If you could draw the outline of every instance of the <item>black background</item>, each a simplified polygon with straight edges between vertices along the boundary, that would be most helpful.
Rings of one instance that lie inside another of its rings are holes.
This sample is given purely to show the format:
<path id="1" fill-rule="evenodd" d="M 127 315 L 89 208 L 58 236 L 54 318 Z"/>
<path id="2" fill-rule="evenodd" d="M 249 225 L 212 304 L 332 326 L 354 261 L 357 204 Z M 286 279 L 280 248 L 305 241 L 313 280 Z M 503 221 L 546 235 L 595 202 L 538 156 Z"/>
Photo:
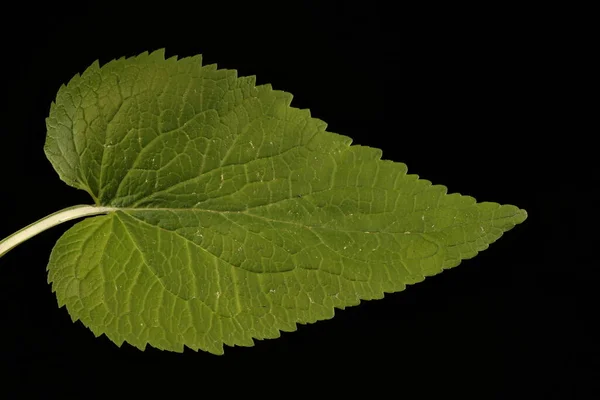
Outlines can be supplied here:
<path id="1" fill-rule="evenodd" d="M 592 282 L 578 250 L 569 244 L 583 223 L 572 215 L 567 197 L 586 198 L 586 189 L 573 178 L 579 171 L 566 167 L 568 131 L 561 131 L 563 122 L 553 108 L 565 83 L 558 78 L 568 45 L 560 12 L 501 8 L 484 9 L 429 6 L 397 9 L 373 1 L 354 5 L 330 2 L 224 3 L 195 1 L 191 4 L 168 2 L 138 7 L 98 2 L 85 6 L 23 5 L 2 14 L 2 42 L 0 174 L 1 238 L 63 207 L 92 203 L 87 194 L 62 183 L 43 154 L 46 115 L 58 88 L 97 59 L 103 62 L 165 47 L 168 55 L 190 56 L 202 53 L 206 63 L 215 63 L 294 94 L 293 106 L 311 109 L 312 115 L 329 123 L 328 130 L 353 137 L 354 143 L 383 149 L 384 158 L 407 163 L 412 173 L 483 201 L 514 204 L 529 211 L 529 219 L 473 259 L 397 294 L 341 311 L 331 320 L 305 326 L 276 340 L 259 341 L 252 348 L 226 348 L 224 357 L 186 350 L 182 355 L 148 348 L 144 353 L 126 345 L 119 349 L 105 337 L 96 338 L 79 322 L 73 324 L 65 308 L 59 309 L 46 281 L 45 266 L 54 243 L 73 223 L 58 226 L 19 246 L 0 260 L 0 354 L 2 389 L 13 396 L 34 390 L 43 396 L 69 391 L 82 399 L 106 390 L 117 398 L 129 389 L 141 398 L 164 387 L 171 398 L 183 388 L 191 399 L 212 396 L 288 397 L 305 393 L 318 398 L 326 390 L 338 397 L 368 393 L 400 398 L 429 398 L 436 395 L 487 398 L 513 398 L 525 394 L 538 398 L 593 398 L 598 375 L 598 348 L 591 331 Z"/>

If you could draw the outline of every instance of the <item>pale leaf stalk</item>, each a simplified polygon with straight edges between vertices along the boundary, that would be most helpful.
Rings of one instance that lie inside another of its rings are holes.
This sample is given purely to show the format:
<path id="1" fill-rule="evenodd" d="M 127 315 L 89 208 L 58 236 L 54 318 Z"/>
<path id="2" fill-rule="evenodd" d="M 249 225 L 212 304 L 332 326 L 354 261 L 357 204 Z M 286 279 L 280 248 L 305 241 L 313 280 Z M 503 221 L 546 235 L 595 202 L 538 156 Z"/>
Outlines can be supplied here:
<path id="1" fill-rule="evenodd" d="M 46 230 L 60 224 L 71 220 L 94 215 L 105 214 L 116 210 L 116 208 L 85 205 L 79 205 L 66 208 L 45 217 L 31 224 L 0 241 L 0 257 L 1 257 L 16 246 Z"/>

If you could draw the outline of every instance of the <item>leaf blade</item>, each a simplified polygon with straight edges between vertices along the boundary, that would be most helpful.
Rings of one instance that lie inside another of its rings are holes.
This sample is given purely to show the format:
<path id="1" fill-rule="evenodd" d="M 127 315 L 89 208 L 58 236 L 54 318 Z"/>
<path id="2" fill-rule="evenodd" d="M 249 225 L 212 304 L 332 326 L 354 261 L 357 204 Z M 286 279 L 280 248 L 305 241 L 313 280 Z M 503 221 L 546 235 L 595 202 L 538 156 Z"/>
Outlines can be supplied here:
<path id="1" fill-rule="evenodd" d="M 446 188 L 408 174 L 406 165 L 381 159 L 381 150 L 362 146 L 351 146 L 351 138 L 325 131 L 327 124 L 310 116 L 310 112 L 289 107 L 293 96 L 265 85 L 254 87 L 254 78 L 237 78 L 235 71 L 222 71 L 213 66 L 200 67 L 200 58 L 165 60 L 161 51 L 101 67 L 95 66 L 69 84 L 51 113 L 47 155 L 65 182 L 93 193 L 102 204 L 120 209 L 115 214 L 75 225 L 60 239 L 48 265 L 49 277 L 61 305 L 65 303 L 74 319 L 79 319 L 97 335 L 104 333 L 119 346 L 124 340 L 142 349 L 148 344 L 165 350 L 182 351 L 184 346 L 222 354 L 224 345 L 252 346 L 253 340 L 278 337 L 280 331 L 296 330 L 296 323 L 310 323 L 333 317 L 335 308 L 343 308 L 399 291 L 474 256 L 528 216 L 515 206 L 476 202 L 472 197 L 446 193 Z M 115 128 L 100 124 L 107 130 L 96 138 L 85 115 L 94 115 L 98 102 L 77 108 L 65 91 L 80 93 L 82 99 L 101 99 L 102 83 L 113 81 L 101 78 L 97 87 L 92 85 L 95 72 L 112 77 L 118 65 L 134 70 L 120 73 L 134 84 L 121 86 L 118 97 L 138 105 L 134 111 L 113 104 Z M 94 237 L 93 243 L 107 241 L 106 249 L 81 248 L 82 258 L 68 248 L 76 247 L 81 235 Z M 78 273 L 92 266 L 97 269 L 91 282 Z M 86 153 L 77 142 L 98 142 Z M 151 108 L 145 130 L 139 129 L 145 111 Z M 98 230 L 97 224 L 110 222 L 110 229 Z M 91 294 L 74 290 L 73 286 L 89 288 Z M 77 126 L 74 115 L 85 119 Z M 82 94 L 86 89 L 94 91 L 94 95 Z"/>

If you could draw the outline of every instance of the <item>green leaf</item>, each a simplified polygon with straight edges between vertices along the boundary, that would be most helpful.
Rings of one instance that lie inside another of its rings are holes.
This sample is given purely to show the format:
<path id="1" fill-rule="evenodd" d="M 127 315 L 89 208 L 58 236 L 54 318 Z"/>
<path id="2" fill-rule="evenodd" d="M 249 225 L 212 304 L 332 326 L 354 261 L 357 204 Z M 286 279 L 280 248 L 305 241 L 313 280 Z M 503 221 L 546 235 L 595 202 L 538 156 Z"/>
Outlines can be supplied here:
<path id="1" fill-rule="evenodd" d="M 311 117 L 309 111 L 290 107 L 292 96 L 268 85 L 256 86 L 254 77 L 237 78 L 236 71 L 201 65 L 201 57 L 165 59 L 163 51 L 111 62 L 101 67 L 97 62 L 60 89 L 47 121 L 46 155 L 64 182 L 89 192 L 97 204 L 115 211 L 81 221 L 66 232 L 55 246 L 48 266 L 49 280 L 61 306 L 66 305 L 73 320 L 80 320 L 97 335 L 104 334 L 119 346 L 125 341 L 143 350 L 147 344 L 162 349 L 181 352 L 185 346 L 221 354 L 224 345 L 252 346 L 254 339 L 277 338 L 281 331 L 295 331 L 297 323 L 309 323 L 333 317 L 335 308 L 342 308 L 398 291 L 474 256 L 527 217 L 518 207 L 488 202 L 478 203 L 471 197 L 446 193 L 446 188 L 408 174 L 404 164 L 381 159 L 381 150 L 352 145 L 349 137 L 327 132 L 325 122 Z"/>

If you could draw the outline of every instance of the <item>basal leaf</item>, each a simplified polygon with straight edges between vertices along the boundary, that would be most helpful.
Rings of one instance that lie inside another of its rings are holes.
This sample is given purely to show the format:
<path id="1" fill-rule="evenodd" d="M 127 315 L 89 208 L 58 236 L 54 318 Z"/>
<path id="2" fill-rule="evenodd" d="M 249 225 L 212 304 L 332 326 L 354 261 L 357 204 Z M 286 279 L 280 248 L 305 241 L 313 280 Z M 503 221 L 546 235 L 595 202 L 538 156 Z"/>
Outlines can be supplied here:
<path id="1" fill-rule="evenodd" d="M 125 341 L 143 350 L 147 344 L 162 349 L 181 352 L 186 347 L 222 354 L 224 345 L 252 346 L 254 339 L 276 338 L 283 331 L 295 331 L 297 323 L 309 323 L 333 317 L 335 309 L 359 304 L 360 300 L 377 299 L 452 267 L 477 254 L 526 217 L 526 213 L 515 206 L 476 202 L 472 197 L 446 193 L 446 188 L 408 174 L 404 164 L 381 159 L 381 150 L 352 145 L 349 137 L 327 132 L 325 123 L 311 117 L 309 111 L 290 107 L 292 96 L 268 85 L 256 86 L 254 77 L 238 78 L 235 71 L 201 65 L 201 57 L 165 59 L 162 51 L 100 65 L 96 63 L 60 89 L 47 121 L 46 155 L 64 182 L 89 192 L 98 205 L 114 210 L 108 214 L 85 219 L 68 230 L 54 247 L 48 267 L 49 279 L 61 305 L 66 305 L 73 320 L 80 320 L 97 335 L 105 334 L 119 346 Z"/>

